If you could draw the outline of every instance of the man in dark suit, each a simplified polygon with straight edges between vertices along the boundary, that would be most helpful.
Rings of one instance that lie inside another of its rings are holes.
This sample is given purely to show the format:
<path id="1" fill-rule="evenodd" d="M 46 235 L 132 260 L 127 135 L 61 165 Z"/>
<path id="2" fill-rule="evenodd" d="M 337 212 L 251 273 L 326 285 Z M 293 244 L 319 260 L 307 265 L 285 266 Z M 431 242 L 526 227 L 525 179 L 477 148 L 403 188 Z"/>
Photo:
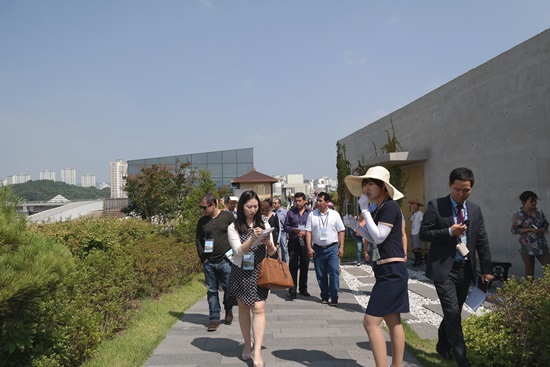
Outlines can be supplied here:
<path id="1" fill-rule="evenodd" d="M 452 360 L 453 354 L 459 366 L 470 366 L 466 356 L 466 350 L 461 323 L 461 311 L 466 298 L 470 284 L 476 277 L 476 252 L 479 257 L 482 284 L 488 285 L 493 280 L 491 256 L 489 245 L 482 214 L 479 206 L 467 200 L 474 185 L 474 176 L 472 171 L 466 168 L 456 168 L 450 174 L 449 181 L 450 195 L 430 201 L 423 219 L 420 230 L 420 237 L 422 241 L 431 242 L 426 272 L 426 276 L 433 280 L 440 300 L 444 316 L 438 331 L 438 342 L 436 346 L 437 351 L 445 360 Z M 465 245 L 461 248 L 466 250 L 459 251 L 459 244 Z"/>

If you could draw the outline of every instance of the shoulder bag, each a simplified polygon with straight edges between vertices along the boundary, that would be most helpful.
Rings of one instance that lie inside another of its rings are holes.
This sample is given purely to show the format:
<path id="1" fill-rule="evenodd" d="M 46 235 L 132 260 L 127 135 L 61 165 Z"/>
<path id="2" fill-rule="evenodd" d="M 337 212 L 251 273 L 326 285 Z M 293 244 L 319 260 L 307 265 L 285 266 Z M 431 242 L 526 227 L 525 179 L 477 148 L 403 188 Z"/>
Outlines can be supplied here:
<path id="1" fill-rule="evenodd" d="M 257 282 L 258 286 L 269 289 L 287 289 L 292 288 L 294 284 L 287 264 L 281 260 L 281 256 L 278 248 L 277 253 L 277 258 L 269 258 L 266 250 L 266 256 L 261 263 L 258 272 L 258 278 Z"/>

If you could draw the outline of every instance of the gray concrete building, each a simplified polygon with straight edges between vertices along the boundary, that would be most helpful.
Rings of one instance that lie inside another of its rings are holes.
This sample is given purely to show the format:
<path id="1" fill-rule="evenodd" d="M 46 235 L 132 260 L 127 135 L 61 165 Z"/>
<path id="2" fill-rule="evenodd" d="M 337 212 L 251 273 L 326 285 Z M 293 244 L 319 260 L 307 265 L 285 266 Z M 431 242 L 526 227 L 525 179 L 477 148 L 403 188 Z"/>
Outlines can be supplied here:
<path id="1" fill-rule="evenodd" d="M 402 208 L 406 218 L 411 217 L 407 201 L 416 198 L 427 204 L 429 200 L 449 194 L 448 177 L 452 169 L 463 166 L 473 170 L 476 180 L 470 200 L 479 204 L 483 212 L 494 261 L 512 262 L 510 274 L 522 276 L 524 272 L 523 264 L 518 252 L 518 238 L 510 232 L 512 214 L 521 206 L 518 195 L 525 190 L 532 190 L 539 195 L 538 207 L 550 214 L 550 28 L 388 115 L 339 140 L 340 145 L 345 146 L 348 160 L 354 169 L 360 161 L 367 166 L 380 165 L 399 165 L 408 177 Z M 403 151 L 384 155 L 374 149 L 374 145 L 380 149 L 387 141 L 387 131 L 392 132 L 392 125 Z M 541 276 L 540 264 L 537 263 L 535 276 Z"/>

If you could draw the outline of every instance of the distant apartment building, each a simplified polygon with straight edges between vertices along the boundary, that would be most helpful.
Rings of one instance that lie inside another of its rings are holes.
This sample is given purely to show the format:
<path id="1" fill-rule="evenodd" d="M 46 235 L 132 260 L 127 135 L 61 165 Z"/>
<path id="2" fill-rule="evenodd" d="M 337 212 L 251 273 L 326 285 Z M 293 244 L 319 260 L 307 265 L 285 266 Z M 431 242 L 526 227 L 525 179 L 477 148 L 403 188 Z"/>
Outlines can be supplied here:
<path id="1" fill-rule="evenodd" d="M 20 173 L 10 176 L 8 176 L 6 181 L 8 186 L 9 185 L 24 183 L 28 181 L 30 181 L 30 174 Z"/>
<path id="2" fill-rule="evenodd" d="M 331 179 L 326 176 L 316 179 L 312 180 L 310 183 L 310 189 L 313 191 L 318 190 L 316 191 L 333 192 L 337 190 L 337 181 Z"/>
<path id="3" fill-rule="evenodd" d="M 84 187 L 95 187 L 96 183 L 96 179 L 95 175 L 87 174 L 81 176 L 81 186 Z"/>
<path id="4" fill-rule="evenodd" d="M 303 174 L 287 174 L 286 177 L 286 182 L 283 189 L 284 197 L 289 197 L 297 192 L 301 192 L 309 196 L 311 193 L 309 189 L 308 185 L 304 180 Z"/>
<path id="5" fill-rule="evenodd" d="M 55 181 L 55 171 L 47 170 L 43 170 L 45 171 L 40 171 L 39 178 L 40 176 L 40 180 L 50 180 Z"/>
<path id="6" fill-rule="evenodd" d="M 117 159 L 116 161 L 110 162 L 110 166 L 111 198 L 127 198 L 127 194 L 124 189 L 126 182 L 125 178 L 128 174 L 128 164 L 121 159 Z"/>
<path id="7" fill-rule="evenodd" d="M 110 185 L 105 182 L 101 182 L 103 183 L 97 184 L 97 189 L 99 190 L 110 187 Z"/>
<path id="8" fill-rule="evenodd" d="M 76 185 L 76 170 L 71 168 L 64 168 L 66 169 L 61 169 L 61 181 L 71 185 Z"/>

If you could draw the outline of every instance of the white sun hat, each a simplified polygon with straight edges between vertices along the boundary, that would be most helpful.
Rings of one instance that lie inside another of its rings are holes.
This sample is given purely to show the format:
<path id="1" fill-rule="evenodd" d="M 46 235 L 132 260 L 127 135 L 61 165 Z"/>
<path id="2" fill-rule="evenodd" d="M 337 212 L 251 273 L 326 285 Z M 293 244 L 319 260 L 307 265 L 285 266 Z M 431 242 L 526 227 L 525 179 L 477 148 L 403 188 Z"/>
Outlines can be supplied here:
<path id="1" fill-rule="evenodd" d="M 350 175 L 346 176 L 344 181 L 348 189 L 354 196 L 359 197 L 363 194 L 362 183 L 364 179 L 376 179 L 384 182 L 386 188 L 390 197 L 394 200 L 399 200 L 405 196 L 392 185 L 390 183 L 390 175 L 389 171 L 385 168 L 381 166 L 376 166 L 368 169 L 368 171 L 362 176 L 358 176 Z"/>

